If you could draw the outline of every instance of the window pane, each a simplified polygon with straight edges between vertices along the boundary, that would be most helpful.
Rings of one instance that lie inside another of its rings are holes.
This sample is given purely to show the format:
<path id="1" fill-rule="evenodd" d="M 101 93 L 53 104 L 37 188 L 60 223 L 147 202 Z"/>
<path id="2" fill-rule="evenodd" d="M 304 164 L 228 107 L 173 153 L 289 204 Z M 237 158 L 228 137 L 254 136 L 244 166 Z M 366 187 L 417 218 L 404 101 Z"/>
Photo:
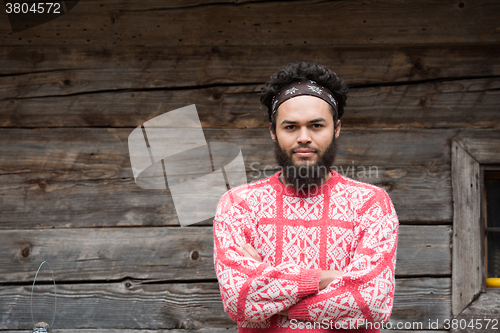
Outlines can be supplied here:
<path id="1" fill-rule="evenodd" d="M 495 228 L 500 228 L 500 173 L 496 171 L 494 172 L 490 172 L 486 174 L 485 184 L 486 194 L 486 205 L 487 228 Z M 487 240 L 487 272 L 488 278 L 500 278 L 500 232 L 497 232 L 498 229 L 491 230 L 487 230 L 486 234 Z"/>
<path id="2" fill-rule="evenodd" d="M 485 182 L 486 191 L 487 211 L 487 227 L 500 227 L 500 179 L 486 179 Z"/>
<path id="3" fill-rule="evenodd" d="M 488 268 L 487 270 L 488 278 L 500 278 L 500 232 L 489 232 L 487 236 L 487 264 Z"/>

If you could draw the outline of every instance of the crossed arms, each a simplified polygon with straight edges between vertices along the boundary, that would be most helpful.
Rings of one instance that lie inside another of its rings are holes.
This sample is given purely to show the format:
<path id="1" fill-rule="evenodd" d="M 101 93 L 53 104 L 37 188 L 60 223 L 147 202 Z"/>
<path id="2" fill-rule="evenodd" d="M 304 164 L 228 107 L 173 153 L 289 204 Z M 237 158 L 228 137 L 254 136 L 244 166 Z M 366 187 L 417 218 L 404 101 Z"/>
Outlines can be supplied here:
<path id="1" fill-rule="evenodd" d="M 323 290 L 334 280 L 342 275 L 342 271 L 334 270 L 322 270 L 320 274 L 319 286 L 319 290 Z M 258 262 L 262 262 L 262 258 L 254 248 L 250 244 L 242 243 L 237 250 L 244 256 L 248 258 L 252 259 Z M 288 316 L 288 310 L 284 310 L 278 313 L 281 315 Z"/>
<path id="2" fill-rule="evenodd" d="M 327 320 L 350 324 L 354 321 L 386 322 L 392 310 L 394 287 L 394 276 L 398 223 L 394 209 L 386 193 L 383 191 L 364 204 L 356 229 L 356 248 L 349 262 L 342 271 L 314 269 L 307 269 L 290 262 L 284 262 L 273 266 L 266 262 L 265 252 L 260 254 L 254 249 L 259 247 L 259 232 L 256 225 L 257 216 L 246 204 L 244 200 L 240 200 L 235 205 L 230 199 L 228 193 L 221 198 L 214 221 L 214 262 L 225 310 L 234 321 L 261 322 L 276 314 L 286 315 L 290 318 L 312 321 Z"/>

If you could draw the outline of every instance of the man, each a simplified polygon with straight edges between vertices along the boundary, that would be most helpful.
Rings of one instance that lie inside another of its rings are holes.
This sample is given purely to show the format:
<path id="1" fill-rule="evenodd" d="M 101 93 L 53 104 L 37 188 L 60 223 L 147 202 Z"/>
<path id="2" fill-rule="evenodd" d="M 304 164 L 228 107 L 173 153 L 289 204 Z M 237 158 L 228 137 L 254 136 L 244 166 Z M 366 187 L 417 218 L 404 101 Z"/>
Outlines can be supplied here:
<path id="1" fill-rule="evenodd" d="M 332 332 L 350 329 L 361 332 L 379 332 L 382 324 L 388 320 L 392 310 L 398 222 L 391 200 L 383 189 L 344 177 L 330 169 L 336 154 L 336 139 L 339 137 L 347 90 L 345 83 L 327 68 L 314 63 L 298 62 L 286 66 L 275 73 L 263 89 L 262 103 L 268 108 L 271 137 L 274 141 L 276 158 L 282 170 L 269 178 L 231 189 L 220 200 L 214 220 L 214 261 L 225 311 L 239 325 L 239 332 Z"/>

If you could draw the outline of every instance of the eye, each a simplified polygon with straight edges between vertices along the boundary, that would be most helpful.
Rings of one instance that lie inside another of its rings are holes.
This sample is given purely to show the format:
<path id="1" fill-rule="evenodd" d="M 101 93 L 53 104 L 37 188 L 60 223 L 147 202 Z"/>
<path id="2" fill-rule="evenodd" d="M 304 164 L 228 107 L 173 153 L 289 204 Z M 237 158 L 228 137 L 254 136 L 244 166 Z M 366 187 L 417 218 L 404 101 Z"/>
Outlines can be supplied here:
<path id="1" fill-rule="evenodd" d="M 323 127 L 325 127 L 321 124 L 315 124 L 311 125 L 314 126 L 312 127 L 317 129 Z"/>
<path id="2" fill-rule="evenodd" d="M 295 125 L 289 125 L 284 128 L 287 130 L 291 130 L 295 128 Z"/>

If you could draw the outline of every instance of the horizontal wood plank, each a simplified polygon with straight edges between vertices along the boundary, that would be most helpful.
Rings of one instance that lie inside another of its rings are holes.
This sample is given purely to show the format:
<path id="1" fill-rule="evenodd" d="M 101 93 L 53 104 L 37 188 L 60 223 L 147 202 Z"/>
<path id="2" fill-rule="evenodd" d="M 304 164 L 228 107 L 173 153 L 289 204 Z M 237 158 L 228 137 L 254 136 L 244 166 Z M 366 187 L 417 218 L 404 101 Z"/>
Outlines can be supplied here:
<path id="1" fill-rule="evenodd" d="M 57 329 L 52 330 L 52 332 L 57 333 L 238 333 L 238 329 L 237 325 L 232 327 L 220 328 L 204 328 L 197 330 L 175 330 L 177 329 L 169 330 L 165 330 L 161 329 L 159 330 L 129 329 Z M 446 333 L 450 331 L 438 330 L 425 331 L 403 330 L 388 330 L 381 330 L 382 333 L 417 333 Z M 2 333 L 32 333 L 32 330 L 2 330 Z M 416 325 L 409 322 L 403 322 L 401 327 L 404 327 L 405 324 L 410 325 Z"/>
<path id="2" fill-rule="evenodd" d="M 146 329 L 81 329 L 58 329 L 57 327 L 50 332 L 57 333 L 238 333 L 238 329 L 235 323 L 234 325 L 222 328 L 203 328 L 198 330 L 182 329 L 156 329 L 152 330 Z M 2 330 L 1 333 L 33 333 L 33 330 L 11 330 Z M 418 332 L 421 333 L 444 333 L 444 331 L 434 331 L 432 332 Z M 390 331 L 396 333 L 406 333 L 408 332 Z"/>
<path id="3" fill-rule="evenodd" d="M 0 127 L 135 127 L 161 114 L 192 104 L 196 105 L 200 120 L 204 128 L 225 128 L 232 129 L 265 128 L 269 126 L 267 111 L 259 102 L 261 85 L 216 86 L 202 89 L 102 92 L 72 96 L 58 96 L 39 98 L 19 98 L 8 94 L 17 95 L 17 91 L 23 91 L 23 83 L 7 82 L 3 89 L 5 99 L 0 101 Z M 500 128 L 500 115 L 497 108 L 500 101 L 500 76 L 495 78 L 460 80 L 403 85 L 353 88 L 349 92 L 345 114 L 342 120 L 342 128 L 374 128 Z M 51 85 L 36 84 L 36 88 L 42 91 Z M 30 80 L 30 76 L 22 75 L 11 78 Z"/>
<path id="4" fill-rule="evenodd" d="M 452 78 L 492 77 L 500 75 L 500 44 L 477 44 L 473 45 L 447 44 L 438 46 L 428 45 L 400 46 L 396 45 L 378 46 L 310 46 L 306 48 L 245 46 L 163 47 L 96 47 L 86 45 L 53 47 L 33 46 L 3 46 L 0 50 L 0 57 L 4 66 L 0 70 L 0 99 L 59 96 L 119 90 L 176 89 L 224 85 L 263 84 L 273 72 L 285 64 L 300 59 L 311 59 L 332 69 L 351 86 Z M 354 98 L 349 98 L 348 105 L 352 104 Z M 152 112 L 146 108 L 140 112 Z M 248 101 L 253 105 L 258 101 Z M 223 95 L 231 92 L 222 91 Z M 171 100 L 164 100 L 168 105 Z"/>
<path id="5" fill-rule="evenodd" d="M 422 323 L 424 329 L 442 329 L 444 320 L 451 318 L 451 279 L 445 278 L 423 278 L 419 279 L 402 279 L 396 280 L 396 287 L 393 311 L 390 320 L 395 328 L 398 322 L 404 322 Z M 431 322 L 439 322 L 435 327 L 430 327 Z"/>
<path id="6" fill-rule="evenodd" d="M 224 312 L 217 283 L 175 284 L 145 284 L 130 280 L 118 283 L 98 284 L 76 284 L 58 285 L 58 309 L 55 326 L 59 329 L 140 329 L 190 329 L 234 327 L 234 324 Z M 450 316 L 450 278 L 420 278 L 416 279 L 396 279 L 396 289 L 393 312 L 390 321 L 394 323 L 406 321 L 421 321 L 425 324 L 430 320 L 437 320 L 441 323 Z M 30 329 L 32 324 L 29 309 L 31 286 L 0 286 L 0 309 L 4 309 L 0 329 Z M 33 298 L 34 304 L 48 306 L 44 309 L 46 316 L 55 299 L 50 286 L 36 286 Z M 49 311 L 48 316 L 53 315 Z"/>
<path id="7" fill-rule="evenodd" d="M 223 3 L 192 6 L 169 7 L 152 0 L 139 2 L 110 0 L 105 3 L 95 0 L 81 1 L 67 14 L 49 22 L 12 35 L 7 18 L 0 22 L 2 45 L 135 45 L 139 46 L 218 45 L 289 45 L 303 47 L 313 45 L 413 44 L 429 44 L 495 42 L 499 40 L 500 32 L 496 29 L 499 10 L 498 2 L 491 0 L 478 0 L 473 3 L 458 3 L 454 1 L 427 0 L 419 3 L 394 1 L 381 1 L 317 2 L 313 1 L 285 2 L 264 1 L 255 3 Z M 328 21 L 328 29 L 324 28 Z"/>
<path id="8" fill-rule="evenodd" d="M 61 179 L 95 179 L 126 178 L 132 176 L 128 145 L 128 137 L 134 128 L 113 129 L 93 128 L 64 128 L 60 129 L 0 129 L 0 171 L 2 176 L 13 177 L 12 180 L 3 178 L 3 182 L 9 183 L 22 181 L 23 173 L 52 172 L 55 180 L 58 173 L 68 173 Z M 472 130 L 462 131 L 452 130 L 342 130 L 338 142 L 338 154 L 334 164 L 341 166 L 365 166 L 392 167 L 430 166 L 437 168 L 450 165 L 450 140 L 458 134 L 469 134 L 482 133 L 486 135 L 499 132 L 495 130 L 482 131 Z M 268 129 L 203 129 L 206 142 L 229 142 L 238 145 L 242 153 L 247 171 L 262 170 L 276 166 L 274 155 L 274 146 Z"/>
<path id="9" fill-rule="evenodd" d="M 57 333 L 238 333 L 238 329 L 237 325 L 232 327 L 220 328 L 204 328 L 197 330 L 175 330 L 177 329 L 169 330 L 145 330 L 137 329 L 135 330 L 125 329 L 57 329 L 52 330 L 52 332 Z M 381 330 L 382 333 L 416 333 L 416 331 L 410 330 L 390 330 Z M 2 330 L 2 333 L 32 333 L 32 330 Z M 450 331 L 436 330 L 431 331 L 418 331 L 418 333 L 446 333 Z"/>
<path id="10" fill-rule="evenodd" d="M 349 91 L 345 115 L 342 119 L 343 126 L 349 128 L 500 128 L 500 120 L 497 106 L 500 101 L 500 78 L 458 80 L 407 85 L 402 85 L 367 88 L 354 88 Z"/>
<path id="11" fill-rule="evenodd" d="M 69 129 L 3 130 L 0 139 L 0 190 L 2 194 L 2 214 L 0 218 L 2 228 L 70 227 L 178 225 L 178 221 L 170 195 L 164 190 L 146 190 L 137 186 L 132 177 L 127 142 L 131 129 Z M 414 130 L 402 131 L 344 130 L 339 141 L 339 152 L 334 168 L 341 174 L 374 184 L 387 190 L 394 202 L 402 222 L 451 222 L 450 139 L 459 133 L 454 130 Z M 224 141 L 236 143 L 241 149 L 250 182 L 274 174 L 268 170 L 276 167 L 272 144 L 267 130 L 222 130 L 209 129 L 204 131 L 207 142 Z"/>
<path id="12" fill-rule="evenodd" d="M 3 201 L 0 228 L 50 228 L 124 226 L 155 226 L 180 225 L 173 198 L 168 190 L 154 190 L 139 188 L 133 178 L 89 180 L 69 180 L 49 179 L 54 175 L 58 178 L 72 177 L 74 173 L 52 172 L 30 174 L 31 178 L 26 178 L 26 174 L 19 174 L 0 176 L 0 180 L 25 179 L 20 183 L 0 183 L 0 191 Z M 451 218 L 451 196 L 450 173 L 446 168 L 429 168 L 423 167 L 401 168 L 384 168 L 347 165 L 334 167 L 340 174 L 384 188 L 393 200 L 400 221 L 412 223 L 441 223 Z M 247 177 L 251 182 L 251 177 L 260 173 L 260 179 L 275 173 L 268 170 L 250 172 Z M 193 191 L 191 200 L 198 200 L 208 197 L 204 192 Z M 216 208 L 215 204 L 205 208 L 209 216 L 214 213 Z M 211 219 L 200 223 L 206 225 L 211 223 Z M 96 170 L 95 174 L 103 175 Z"/>
<path id="13" fill-rule="evenodd" d="M 396 270 L 396 275 L 413 275 L 417 276 L 436 275 L 436 276 L 451 275 L 451 241 L 452 231 L 451 226 L 409 226 L 401 225 L 399 233 L 398 244 Z"/>
<path id="14" fill-rule="evenodd" d="M 38 264 L 45 260 L 51 265 L 57 281 L 89 281 L 118 280 L 126 278 L 169 281 L 212 279 L 216 278 L 213 263 L 213 232 L 211 227 L 191 227 L 187 228 L 128 228 L 21 230 L 0 230 L 0 253 L 4 254 L 0 258 L 0 282 L 31 282 Z M 400 225 L 396 276 L 451 276 L 451 226 L 408 226 Z M 37 281 L 52 281 L 51 275 L 37 276 Z"/>

